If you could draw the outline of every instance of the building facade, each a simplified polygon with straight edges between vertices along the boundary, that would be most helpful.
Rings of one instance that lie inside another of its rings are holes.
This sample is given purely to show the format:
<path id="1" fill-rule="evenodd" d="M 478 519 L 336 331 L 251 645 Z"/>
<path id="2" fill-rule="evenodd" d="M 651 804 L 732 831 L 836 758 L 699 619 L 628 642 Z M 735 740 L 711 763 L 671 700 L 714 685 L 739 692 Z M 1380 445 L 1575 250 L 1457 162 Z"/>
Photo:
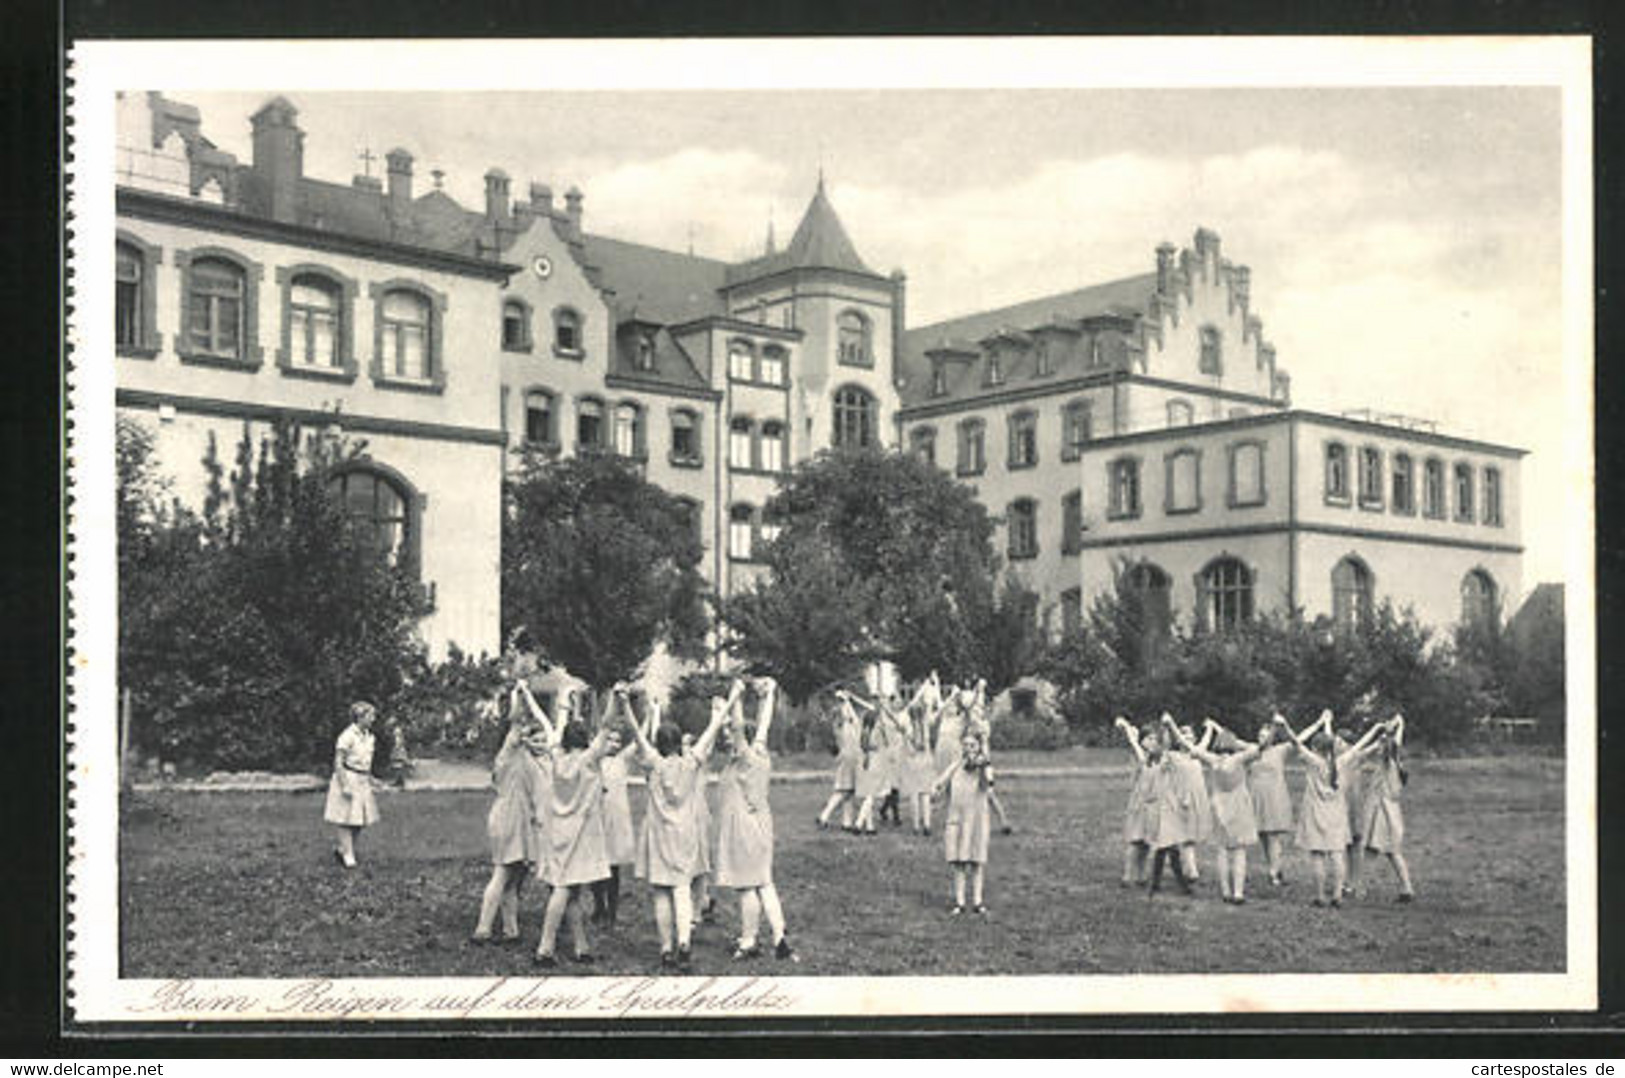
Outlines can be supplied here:
<path id="1" fill-rule="evenodd" d="M 918 328 L 905 326 L 906 278 L 866 265 L 819 183 L 790 242 L 733 263 L 611 238 L 585 228 L 582 192 L 533 182 L 519 199 L 501 168 L 486 172 L 484 205 L 464 208 L 434 183 L 423 191 L 405 149 L 385 155 L 385 175 L 336 184 L 305 176 L 297 108 L 278 96 L 250 117 L 254 160 L 241 164 L 205 137 L 197 110 L 150 92 L 121 97 L 117 196 L 117 405 L 155 427 L 160 462 L 184 496 L 202 497 L 201 458 L 212 434 L 223 452 L 282 413 L 365 440 L 366 455 L 337 482 L 358 519 L 432 586 L 437 608 L 423 628 L 432 648 L 498 649 L 501 480 L 520 452 L 616 454 L 691 507 L 711 585 L 726 594 L 750 583 L 778 526 L 767 507 L 786 471 L 827 447 L 901 447 L 932 460 L 972 486 L 997 519 L 1010 568 L 1044 594 L 1059 629 L 1123 571 L 1156 594 L 1169 615 L 1223 625 L 1256 609 L 1292 607 L 1354 619 L 1385 594 L 1439 624 L 1519 597 L 1518 451 L 1399 426 L 1292 410 L 1289 383 L 1250 303 L 1250 271 L 1221 257 L 1219 237 L 1203 229 L 1185 251 L 1163 244 L 1149 273 Z"/>

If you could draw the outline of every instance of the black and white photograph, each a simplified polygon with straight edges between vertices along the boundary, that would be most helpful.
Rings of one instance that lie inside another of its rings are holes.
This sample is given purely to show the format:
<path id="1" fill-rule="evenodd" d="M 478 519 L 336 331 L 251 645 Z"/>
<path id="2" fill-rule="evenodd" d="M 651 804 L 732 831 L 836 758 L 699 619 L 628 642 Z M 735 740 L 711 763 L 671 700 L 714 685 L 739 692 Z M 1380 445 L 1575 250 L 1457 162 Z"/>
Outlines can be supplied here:
<path id="1" fill-rule="evenodd" d="M 743 1016 L 1575 1009 L 1596 1004 L 1589 47 L 1582 38 L 407 42 L 101 42 L 78 47 L 74 65 L 73 608 L 70 988 L 83 1021 L 706 1019 Z"/>

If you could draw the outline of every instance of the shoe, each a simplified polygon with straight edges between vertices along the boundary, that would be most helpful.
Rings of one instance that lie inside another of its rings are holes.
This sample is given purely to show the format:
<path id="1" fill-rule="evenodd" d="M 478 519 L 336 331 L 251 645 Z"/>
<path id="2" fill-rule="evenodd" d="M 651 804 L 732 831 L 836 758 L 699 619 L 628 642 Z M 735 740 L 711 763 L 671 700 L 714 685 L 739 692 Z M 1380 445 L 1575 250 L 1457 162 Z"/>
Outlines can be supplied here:
<path id="1" fill-rule="evenodd" d="M 1323 908 L 1327 905 L 1324 899 L 1318 897 L 1312 900 L 1311 905 L 1316 908 Z"/>
<path id="2" fill-rule="evenodd" d="M 714 899 L 709 899 L 706 904 L 701 913 L 701 920 L 705 923 L 709 924 L 715 922 L 716 912 L 716 904 Z"/>
<path id="3" fill-rule="evenodd" d="M 731 957 L 736 961 L 750 960 L 760 957 L 761 951 L 759 945 L 753 944 L 747 947 L 742 945 L 736 944 Z"/>
<path id="4" fill-rule="evenodd" d="M 692 954 L 689 947 L 684 946 L 679 948 L 677 953 L 676 964 L 679 969 L 686 972 L 692 967 Z"/>
<path id="5" fill-rule="evenodd" d="M 1014 828 L 1007 824 L 1001 827 L 1000 831 L 1002 835 L 1010 835 L 1014 833 Z"/>
<path id="6" fill-rule="evenodd" d="M 783 961 L 799 962 L 799 958 L 788 942 L 787 938 L 781 938 L 775 946 L 775 955 L 776 959 Z"/>
<path id="7" fill-rule="evenodd" d="M 964 914 L 964 906 L 956 904 L 950 908 L 950 917 L 958 917 Z"/>
<path id="8" fill-rule="evenodd" d="M 676 963 L 674 956 L 670 951 L 662 951 L 660 957 L 660 966 L 664 969 L 671 969 L 675 967 Z"/>
<path id="9" fill-rule="evenodd" d="M 478 933 L 474 933 L 469 938 L 469 944 L 476 946 L 487 946 L 496 942 L 495 938 L 490 934 L 482 935 Z"/>
<path id="10" fill-rule="evenodd" d="M 821 818 L 815 817 L 815 828 L 820 831 L 827 830 L 830 826 L 828 822 Z"/>
<path id="11" fill-rule="evenodd" d="M 972 912 L 977 915 L 986 918 L 989 912 L 987 908 L 984 904 L 978 904 L 973 907 Z"/>
<path id="12" fill-rule="evenodd" d="M 342 868 L 345 866 L 344 858 L 342 852 L 335 848 L 332 852 L 334 858 Z"/>
<path id="13" fill-rule="evenodd" d="M 538 967 L 551 969 L 557 967 L 557 961 L 554 955 L 549 953 L 537 952 L 533 957 L 533 964 Z"/>
<path id="14" fill-rule="evenodd" d="M 1244 896 L 1239 895 L 1234 897 L 1233 904 L 1238 906 L 1246 904 L 1247 900 Z"/>
<path id="15" fill-rule="evenodd" d="M 930 837 L 932 834 L 932 830 L 929 826 L 923 829 L 923 835 L 926 837 Z"/>
<path id="16" fill-rule="evenodd" d="M 582 965 L 591 965 L 595 963 L 595 956 L 590 952 L 572 955 L 572 960 L 575 964 Z"/>
<path id="17" fill-rule="evenodd" d="M 1411 904 L 1414 900 L 1414 894 L 1409 892 L 1398 894 L 1394 900 L 1398 904 Z"/>
<path id="18" fill-rule="evenodd" d="M 1341 898 L 1332 898 L 1329 903 L 1329 907 L 1333 909 L 1341 909 L 1343 904 Z"/>

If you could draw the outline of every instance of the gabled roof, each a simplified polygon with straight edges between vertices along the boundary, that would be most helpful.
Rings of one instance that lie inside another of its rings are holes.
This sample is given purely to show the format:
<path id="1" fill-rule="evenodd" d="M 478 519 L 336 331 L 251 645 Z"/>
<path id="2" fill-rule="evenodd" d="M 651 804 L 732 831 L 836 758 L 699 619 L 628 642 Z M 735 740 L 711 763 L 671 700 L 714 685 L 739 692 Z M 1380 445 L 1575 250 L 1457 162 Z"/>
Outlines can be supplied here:
<path id="1" fill-rule="evenodd" d="M 981 353 L 982 343 L 998 337 L 1017 339 L 1045 326 L 1069 326 L 1083 320 L 1105 316 L 1129 319 L 1139 318 L 1147 309 L 1156 287 L 1156 273 L 1150 272 L 905 330 L 902 351 L 897 363 L 901 401 L 906 406 L 944 400 L 968 400 L 1000 390 L 1029 371 L 1030 360 L 1019 358 L 1006 368 L 1001 386 L 986 386 L 981 362 L 949 363 L 946 396 L 932 397 L 932 351 L 950 350 L 959 354 Z M 1060 348 L 1053 358 L 1052 376 L 1060 378 L 1079 373 L 1089 357 L 1084 349 Z M 1109 363 L 1118 359 L 1127 344 L 1121 332 L 1106 335 L 1101 342 L 1102 355 Z"/>
<path id="2" fill-rule="evenodd" d="M 863 262 L 828 198 L 821 176 L 817 188 L 790 242 L 784 250 L 729 267 L 726 282 L 731 285 L 794 269 L 833 269 L 873 276 L 878 276 Z"/>
<path id="3" fill-rule="evenodd" d="M 585 260 L 600 269 L 603 286 L 615 292 L 615 303 L 622 316 L 670 325 L 725 311 L 720 291 L 727 265 L 720 261 L 587 233 L 583 238 Z"/>
<path id="4" fill-rule="evenodd" d="M 638 332 L 618 332 L 609 363 L 608 373 L 625 379 L 706 394 L 711 388 L 690 356 L 664 327 L 644 330 L 652 336 L 654 345 L 654 370 L 640 370 L 636 364 L 636 348 Z"/>

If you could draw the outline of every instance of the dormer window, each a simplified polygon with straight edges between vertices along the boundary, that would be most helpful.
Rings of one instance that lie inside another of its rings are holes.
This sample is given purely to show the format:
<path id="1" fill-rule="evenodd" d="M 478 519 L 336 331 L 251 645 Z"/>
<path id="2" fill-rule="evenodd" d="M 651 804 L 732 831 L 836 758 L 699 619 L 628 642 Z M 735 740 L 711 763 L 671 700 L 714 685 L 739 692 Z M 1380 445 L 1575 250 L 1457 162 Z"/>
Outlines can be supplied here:
<path id="1" fill-rule="evenodd" d="M 1034 354 L 1035 376 L 1041 377 L 1049 375 L 1053 372 L 1052 343 L 1048 338 L 1041 337 L 1034 345 Z"/>
<path id="2" fill-rule="evenodd" d="M 641 333 L 636 337 L 635 348 L 635 364 L 637 369 L 641 371 L 650 371 L 654 370 L 655 350 L 655 343 L 652 335 L 647 333 Z"/>
<path id="3" fill-rule="evenodd" d="M 1003 384 L 1004 376 L 1001 353 L 996 349 L 989 351 L 987 358 L 986 383 L 989 386 L 997 386 Z"/>
<path id="4" fill-rule="evenodd" d="M 932 379 L 931 394 L 935 397 L 945 396 L 948 392 L 946 363 L 939 360 L 932 363 Z"/>

